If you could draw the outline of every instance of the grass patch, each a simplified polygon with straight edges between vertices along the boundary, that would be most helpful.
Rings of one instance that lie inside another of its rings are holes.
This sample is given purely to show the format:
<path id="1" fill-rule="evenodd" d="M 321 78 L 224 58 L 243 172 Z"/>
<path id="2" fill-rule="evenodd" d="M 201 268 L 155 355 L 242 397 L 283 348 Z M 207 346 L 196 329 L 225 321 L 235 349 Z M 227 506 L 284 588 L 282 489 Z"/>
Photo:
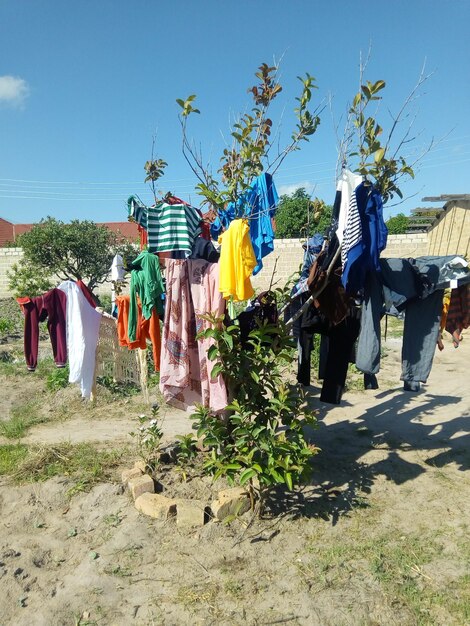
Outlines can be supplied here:
<path id="1" fill-rule="evenodd" d="M 403 336 L 404 324 L 404 320 L 390 315 L 386 315 L 382 320 L 382 336 L 386 335 L 385 334 L 385 328 L 387 337 L 396 338 L 400 338 Z"/>
<path id="2" fill-rule="evenodd" d="M 0 422 L 0 435 L 1 435 L 9 439 L 20 439 L 25 436 L 27 432 L 32 426 L 49 421 L 51 419 L 46 416 L 41 416 L 38 411 L 39 405 L 37 401 L 33 400 L 22 405 L 13 407 L 11 411 L 12 417 L 8 420 Z"/>
<path id="3" fill-rule="evenodd" d="M 20 463 L 24 460 L 28 453 L 28 447 L 22 444 L 8 444 L 4 445 L 0 445 L 0 475 L 7 475 L 13 473 Z"/>
<path id="4" fill-rule="evenodd" d="M 75 485 L 69 490 L 69 496 L 82 491 L 88 491 L 94 484 L 108 480 L 113 476 L 113 470 L 122 464 L 123 460 L 129 453 L 127 448 L 108 450 L 101 450 L 89 443 L 82 443 L 74 445 L 66 443 L 45 447 L 36 447 L 16 446 L 20 462 L 13 465 L 4 466 L 11 468 L 4 474 L 10 474 L 17 483 L 45 481 L 55 476 L 69 476 L 75 481 Z M 12 457 L 15 453 L 10 450 L 5 451 Z M 15 448 L 15 446 L 2 446 L 2 448 Z"/>
<path id="5" fill-rule="evenodd" d="M 349 364 L 345 386 L 345 391 L 356 392 L 364 392 L 364 377 L 363 373 L 358 370 L 354 364 Z"/>
<path id="6" fill-rule="evenodd" d="M 357 531 L 350 534 L 346 533 L 342 542 L 325 547 L 318 539 L 308 548 L 313 557 L 306 559 L 304 554 L 298 568 L 301 578 L 310 590 L 318 592 L 325 588 L 339 588 L 350 585 L 350 575 L 361 577 L 361 569 L 364 577 L 372 575 L 391 607 L 396 607 L 407 613 L 417 626 L 429 626 L 440 623 L 453 623 L 460 624 L 469 623 L 470 613 L 470 575 L 457 576 L 450 582 L 439 575 L 439 563 L 444 547 L 436 534 L 413 534 L 401 537 L 393 533 L 366 540 Z M 462 554 L 459 550 L 455 558 L 462 562 Z M 444 614 L 447 622 L 441 622 Z"/>
<path id="7" fill-rule="evenodd" d="M 0 358 L 0 373 L 6 377 L 21 376 L 25 377 L 33 375 L 27 370 L 24 359 L 20 362 L 15 355 L 10 352 L 2 352 L 2 358 Z"/>
<path id="8" fill-rule="evenodd" d="M 66 369 L 68 377 L 68 368 L 57 368 L 52 357 L 45 357 L 39 360 L 35 372 L 28 371 L 23 352 L 19 350 L 15 350 L 7 353 L 3 353 L 4 356 L 0 360 L 0 373 L 6 376 L 16 376 L 18 375 L 32 377 L 38 377 L 47 380 L 52 377 L 52 381 L 56 377 L 63 377 Z"/>
<path id="9" fill-rule="evenodd" d="M 46 387 L 49 391 L 54 392 L 59 390 L 68 386 L 69 372 L 69 366 L 67 365 L 63 368 L 55 368 L 47 375 L 46 380 Z"/>

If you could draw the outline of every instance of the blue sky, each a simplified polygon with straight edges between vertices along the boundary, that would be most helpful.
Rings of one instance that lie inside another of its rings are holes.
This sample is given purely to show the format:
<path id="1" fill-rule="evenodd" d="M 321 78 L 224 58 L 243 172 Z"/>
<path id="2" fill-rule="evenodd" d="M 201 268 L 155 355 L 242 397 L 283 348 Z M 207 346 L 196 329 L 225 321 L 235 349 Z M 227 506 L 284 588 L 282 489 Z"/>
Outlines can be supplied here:
<path id="1" fill-rule="evenodd" d="M 313 95 L 317 102 L 331 94 L 334 117 L 338 121 L 357 90 L 360 52 L 366 53 L 371 42 L 372 55 L 365 74 L 368 80 L 384 79 L 387 83 L 378 119 L 385 128 L 390 123 L 388 109 L 395 113 L 417 80 L 425 58 L 427 71 L 434 71 L 412 108 L 418 114 L 414 128 L 422 133 L 403 153 L 410 156 L 433 138 L 445 138 L 424 159 L 415 180 L 404 186 L 404 193 L 414 196 L 399 206 L 386 206 L 386 216 L 422 205 L 422 196 L 470 192 L 470 46 L 468 35 L 470 4 L 467 0 L 322 1 L 304 0 L 240 0 L 234 1 L 196 0 L 82 0 L 73 3 L 60 0 L 1 0 L 0 5 L 0 217 L 16 222 L 35 222 L 50 214 L 66 221 L 75 218 L 102 221 L 126 220 L 126 197 L 135 192 L 148 203 L 152 197 L 144 182 L 143 165 L 150 155 L 153 132 L 157 132 L 156 154 L 170 164 L 160 187 L 197 204 L 193 176 L 181 153 L 181 137 L 176 100 L 195 92 L 201 115 L 190 120 L 190 134 L 201 146 L 206 160 L 216 168 L 232 116 L 250 106 L 247 88 L 255 83 L 253 74 L 260 63 L 282 57 L 281 78 L 283 90 L 272 113 L 275 123 L 282 113 L 281 144 L 288 142 L 294 120 L 292 112 L 299 85 L 296 76 L 307 71 L 316 77 L 319 90 Z M 319 132 L 300 151 L 288 157 L 274 179 L 280 192 L 289 192 L 302 185 L 329 203 L 333 200 L 336 153 L 334 124 L 328 107 L 323 113 Z"/>

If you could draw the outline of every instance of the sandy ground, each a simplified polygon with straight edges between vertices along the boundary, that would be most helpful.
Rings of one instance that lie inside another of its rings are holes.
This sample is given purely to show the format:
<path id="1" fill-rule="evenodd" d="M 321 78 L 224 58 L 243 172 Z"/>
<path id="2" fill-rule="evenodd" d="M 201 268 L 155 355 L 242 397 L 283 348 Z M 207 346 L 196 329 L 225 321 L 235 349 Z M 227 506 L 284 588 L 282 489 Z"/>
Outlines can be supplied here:
<path id="1" fill-rule="evenodd" d="M 116 480 L 68 498 L 69 478 L 55 478 L 40 484 L 13 486 L 6 477 L 0 481 L 0 624 L 20 626 L 232 624 L 370 625 L 470 624 L 470 587 L 470 388 L 469 384 L 470 333 L 456 351 L 448 341 L 444 352 L 437 353 L 429 382 L 418 395 L 403 392 L 399 377 L 398 340 L 389 340 L 377 391 L 346 393 L 341 407 L 320 404 L 317 389 L 313 388 L 311 402 L 319 411 L 319 428 L 311 435 L 322 451 L 316 458 L 313 484 L 272 503 L 273 518 L 247 524 L 249 518 L 227 525 L 211 523 L 196 531 L 183 533 L 172 523 L 155 522 L 138 514 Z M 123 406 L 118 416 L 104 413 L 91 421 L 85 410 L 61 421 L 37 426 L 23 439 L 23 443 L 98 441 L 107 445 L 130 441 L 127 433 L 135 427 L 135 415 Z M 186 413 L 170 410 L 163 425 L 168 438 L 189 429 L 190 421 Z M 2 399 L 2 408 L 6 415 L 19 390 L 9 389 Z M 404 583 L 394 587 L 393 575 Z"/>

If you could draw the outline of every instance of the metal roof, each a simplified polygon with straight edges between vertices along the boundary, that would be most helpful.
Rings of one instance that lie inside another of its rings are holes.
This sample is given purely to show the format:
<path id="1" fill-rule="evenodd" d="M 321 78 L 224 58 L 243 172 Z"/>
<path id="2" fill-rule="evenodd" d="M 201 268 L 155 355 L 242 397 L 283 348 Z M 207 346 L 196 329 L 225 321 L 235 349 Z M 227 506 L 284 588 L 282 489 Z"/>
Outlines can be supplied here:
<path id="1" fill-rule="evenodd" d="M 449 195 L 444 194 L 439 196 L 431 196 L 422 198 L 422 201 L 433 202 L 442 202 L 457 201 L 461 200 L 470 201 L 470 194 L 447 194 Z"/>

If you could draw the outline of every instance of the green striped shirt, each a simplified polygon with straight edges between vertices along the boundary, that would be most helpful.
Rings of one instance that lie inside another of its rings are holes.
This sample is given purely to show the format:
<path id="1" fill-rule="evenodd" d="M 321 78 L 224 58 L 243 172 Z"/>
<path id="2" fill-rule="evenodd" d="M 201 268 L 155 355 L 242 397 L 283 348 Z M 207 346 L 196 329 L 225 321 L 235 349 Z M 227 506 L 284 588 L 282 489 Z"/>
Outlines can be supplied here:
<path id="1" fill-rule="evenodd" d="M 148 208 L 147 222 L 148 242 L 148 248 L 150 252 L 180 251 L 191 252 L 193 242 L 196 236 L 200 234 L 200 227 L 201 217 L 198 212 L 194 207 L 183 204 L 169 204 L 162 202 L 153 207 Z"/>

